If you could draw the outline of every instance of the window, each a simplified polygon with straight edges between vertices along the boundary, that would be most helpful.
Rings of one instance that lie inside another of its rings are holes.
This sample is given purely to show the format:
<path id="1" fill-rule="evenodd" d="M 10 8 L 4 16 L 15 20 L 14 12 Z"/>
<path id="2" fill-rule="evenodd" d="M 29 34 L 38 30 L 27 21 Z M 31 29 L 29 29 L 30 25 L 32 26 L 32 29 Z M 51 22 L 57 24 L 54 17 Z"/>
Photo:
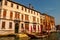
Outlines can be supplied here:
<path id="1" fill-rule="evenodd" d="M 37 18 L 37 22 L 39 22 L 39 18 Z"/>
<path id="2" fill-rule="evenodd" d="M 25 13 L 25 20 L 29 20 L 28 14 L 27 16 Z"/>
<path id="3" fill-rule="evenodd" d="M 42 19 L 40 19 L 40 20 L 42 24 Z"/>
<path id="4" fill-rule="evenodd" d="M 22 5 L 22 9 L 23 11 L 23 7 Z"/>
<path id="5" fill-rule="evenodd" d="M 42 23 L 45 25 L 45 22 Z"/>
<path id="6" fill-rule="evenodd" d="M 33 22 L 36 22 L 36 17 L 33 17 Z"/>
<path id="7" fill-rule="evenodd" d="M 29 30 L 29 24 L 27 23 L 25 23 L 25 29 L 28 30 Z"/>
<path id="8" fill-rule="evenodd" d="M 21 24 L 21 28 L 24 29 L 23 24 Z"/>
<path id="9" fill-rule="evenodd" d="M 19 12 L 18 14 L 18 20 L 20 17 Z"/>
<path id="10" fill-rule="evenodd" d="M 33 11 L 31 9 L 31 15 Z"/>
<path id="11" fill-rule="evenodd" d="M 17 9 L 19 9 L 19 6 L 17 4 Z"/>
<path id="12" fill-rule="evenodd" d="M 17 19 L 17 12 L 15 12 L 15 19 Z"/>
<path id="13" fill-rule="evenodd" d="M 27 11 L 26 7 L 25 9 L 25 13 Z"/>
<path id="14" fill-rule="evenodd" d="M 35 32 L 36 30 L 36 24 L 33 24 L 33 28 Z"/>
<path id="15" fill-rule="evenodd" d="M 28 11 L 30 14 L 30 9 Z"/>
<path id="16" fill-rule="evenodd" d="M 34 13 L 35 15 L 35 10 Z"/>
<path id="17" fill-rule="evenodd" d="M 13 17 L 13 13 L 11 11 L 10 13 L 10 19 L 14 18 Z"/>
<path id="18" fill-rule="evenodd" d="M 5 22 L 2 22 L 2 29 L 5 29 Z"/>
<path id="19" fill-rule="evenodd" d="M 1 8 L 0 10 L 0 18 L 1 16 Z"/>
<path id="20" fill-rule="evenodd" d="M 0 0 L 0 7 L 2 4 L 2 0 Z"/>
<path id="21" fill-rule="evenodd" d="M 4 10 L 3 13 L 3 18 L 6 18 L 6 10 Z"/>
<path id="22" fill-rule="evenodd" d="M 7 1 L 5 0 L 5 5 L 7 5 Z"/>
<path id="23" fill-rule="evenodd" d="M 38 16 L 38 11 L 37 14 Z"/>
<path id="24" fill-rule="evenodd" d="M 20 18 L 19 12 L 15 12 L 15 18 L 18 19 Z"/>
<path id="25" fill-rule="evenodd" d="M 13 7 L 13 3 L 11 3 L 11 7 Z"/>
<path id="26" fill-rule="evenodd" d="M 12 22 L 9 22 L 9 29 L 12 29 Z"/>
<path id="27" fill-rule="evenodd" d="M 23 15 L 21 15 L 21 19 L 23 20 Z"/>
<path id="28" fill-rule="evenodd" d="M 41 29 L 41 33 L 43 30 L 43 25 L 40 25 Z"/>

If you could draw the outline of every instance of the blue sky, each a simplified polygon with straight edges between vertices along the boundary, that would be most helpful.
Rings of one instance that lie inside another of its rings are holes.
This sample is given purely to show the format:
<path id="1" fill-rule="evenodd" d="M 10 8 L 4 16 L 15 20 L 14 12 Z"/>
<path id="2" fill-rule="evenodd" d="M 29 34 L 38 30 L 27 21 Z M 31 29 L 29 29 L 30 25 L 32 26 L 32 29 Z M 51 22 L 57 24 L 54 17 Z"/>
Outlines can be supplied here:
<path id="1" fill-rule="evenodd" d="M 59 24 L 60 24 L 60 0 L 12 0 L 16 2 L 17 2 L 26 6 L 28 6 L 29 3 L 33 5 L 34 9 L 35 9 L 41 12 L 42 13 L 46 13 L 50 15 L 55 17 L 55 21 L 56 25 Z"/>

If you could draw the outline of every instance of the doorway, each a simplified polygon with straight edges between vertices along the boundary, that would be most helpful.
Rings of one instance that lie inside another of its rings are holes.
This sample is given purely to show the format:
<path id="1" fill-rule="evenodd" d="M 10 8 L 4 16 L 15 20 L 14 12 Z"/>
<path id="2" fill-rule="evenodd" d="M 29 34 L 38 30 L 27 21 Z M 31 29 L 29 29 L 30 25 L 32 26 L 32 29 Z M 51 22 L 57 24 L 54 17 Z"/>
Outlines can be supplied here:
<path id="1" fill-rule="evenodd" d="M 15 33 L 18 33 L 19 31 L 19 24 L 17 23 L 15 23 Z"/>

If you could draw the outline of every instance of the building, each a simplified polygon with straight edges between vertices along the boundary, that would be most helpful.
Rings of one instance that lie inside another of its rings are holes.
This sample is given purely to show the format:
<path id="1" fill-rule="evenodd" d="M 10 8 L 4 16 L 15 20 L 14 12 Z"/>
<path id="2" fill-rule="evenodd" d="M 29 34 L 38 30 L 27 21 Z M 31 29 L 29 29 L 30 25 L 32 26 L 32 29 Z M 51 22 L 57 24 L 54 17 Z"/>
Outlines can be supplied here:
<path id="1" fill-rule="evenodd" d="M 56 30 L 60 30 L 60 25 L 56 25 Z"/>
<path id="2" fill-rule="evenodd" d="M 40 21 L 41 25 L 40 23 L 41 32 L 43 32 L 45 30 L 45 26 L 44 21 L 45 23 L 44 19 L 45 21 L 45 16 L 41 14 Z"/>
<path id="3" fill-rule="evenodd" d="M 45 28 L 44 32 L 46 29 L 47 33 L 49 31 L 54 31 L 55 29 L 55 20 L 53 16 L 48 15 L 44 13 L 41 15 L 45 16 L 45 19 L 43 23 L 45 27 Z"/>
<path id="4" fill-rule="evenodd" d="M 30 4 L 29 7 L 27 7 L 23 5 L 13 1 L 9 0 L 0 0 L 0 34 L 6 34 L 19 33 L 23 32 L 32 33 L 34 32 L 35 33 L 39 32 L 40 33 L 43 31 L 50 31 L 55 30 L 55 21 L 54 17 L 51 16 L 46 14 L 42 14 L 38 11 L 34 9 Z"/>
<path id="5" fill-rule="evenodd" d="M 21 4 L 14 2 L 10 0 L 0 0 L 0 34 L 4 34 L 17 33 L 24 32 L 25 31 L 29 33 L 34 32 L 40 32 L 40 28 L 41 30 L 40 25 L 40 17 L 41 13 L 40 12 L 35 10 L 35 9 L 27 7 Z"/>

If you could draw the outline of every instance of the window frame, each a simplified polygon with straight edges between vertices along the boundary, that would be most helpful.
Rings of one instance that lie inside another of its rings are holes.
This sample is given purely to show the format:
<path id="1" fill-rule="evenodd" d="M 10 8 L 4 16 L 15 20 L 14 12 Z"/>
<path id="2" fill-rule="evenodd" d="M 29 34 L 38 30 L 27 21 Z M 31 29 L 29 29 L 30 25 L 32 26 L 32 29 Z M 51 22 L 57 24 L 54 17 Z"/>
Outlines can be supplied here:
<path id="1" fill-rule="evenodd" d="M 12 22 L 9 22 L 9 29 L 12 29 Z"/>
<path id="2" fill-rule="evenodd" d="M 17 5 L 17 9 L 19 9 L 19 5 Z"/>
<path id="3" fill-rule="evenodd" d="M 13 7 L 13 3 L 11 3 L 11 7 Z"/>
<path id="4" fill-rule="evenodd" d="M 7 12 L 6 10 L 3 10 L 3 18 L 6 18 Z"/>
<path id="5" fill-rule="evenodd" d="M 1 16 L 1 8 L 0 10 L 0 18 Z"/>
<path id="6" fill-rule="evenodd" d="M 5 24 L 6 24 L 3 20 L 2 24 L 2 28 L 0 29 L 5 29 Z"/>
<path id="7" fill-rule="evenodd" d="M 13 17 L 13 13 L 14 12 L 10 11 L 10 19 L 14 18 Z"/>
<path id="8" fill-rule="evenodd" d="M 7 1 L 5 0 L 4 5 L 7 5 Z"/>

